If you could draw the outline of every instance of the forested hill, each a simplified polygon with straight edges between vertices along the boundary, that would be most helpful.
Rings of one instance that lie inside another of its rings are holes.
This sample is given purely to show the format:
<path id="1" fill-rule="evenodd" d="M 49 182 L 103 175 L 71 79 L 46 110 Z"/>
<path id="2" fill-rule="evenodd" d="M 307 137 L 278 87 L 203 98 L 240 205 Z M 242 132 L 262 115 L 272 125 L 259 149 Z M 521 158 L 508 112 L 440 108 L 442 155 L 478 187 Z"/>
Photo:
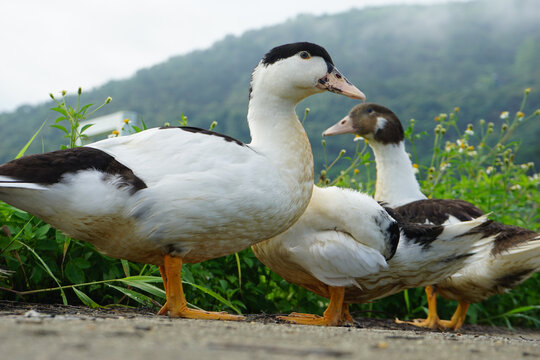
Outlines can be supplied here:
<path id="1" fill-rule="evenodd" d="M 101 104 L 108 95 L 114 100 L 97 115 L 122 110 L 138 111 L 149 125 L 156 126 L 167 122 L 174 124 L 184 113 L 192 126 L 208 127 L 215 119 L 219 124 L 216 130 L 249 142 L 246 118 L 250 74 L 262 55 L 272 47 L 286 42 L 309 41 L 323 45 L 329 52 L 338 68 L 373 101 L 390 107 L 405 121 L 415 118 L 419 127 L 432 130 L 434 116 L 460 105 L 460 120 L 465 123 L 474 122 L 481 118 L 498 123 L 501 110 L 517 111 L 525 88 L 532 88 L 525 113 L 540 108 L 540 7 L 537 0 L 490 0 L 427 6 L 394 6 L 366 8 L 329 16 L 300 16 L 281 24 L 247 32 L 240 37 L 228 36 L 208 49 L 174 57 L 163 63 L 139 71 L 129 79 L 111 82 L 83 94 L 83 103 Z M 12 158 L 46 119 L 50 125 L 56 117 L 50 103 L 37 106 L 22 106 L 14 112 L 0 114 L 0 158 L 2 162 Z M 302 114 L 305 107 L 312 109 L 305 124 L 313 144 L 316 159 L 321 159 L 320 133 L 343 116 L 356 102 L 341 96 L 327 93 L 315 96 L 301 103 L 297 111 Z M 515 137 L 523 141 L 521 160 L 536 160 L 540 153 L 540 120 L 526 123 Z M 58 130 L 46 127 L 30 149 L 34 152 L 56 149 L 64 142 Z M 350 149 L 351 137 L 337 137 L 326 140 L 335 155 L 345 143 Z M 56 94 L 62 89 L 50 89 Z"/>

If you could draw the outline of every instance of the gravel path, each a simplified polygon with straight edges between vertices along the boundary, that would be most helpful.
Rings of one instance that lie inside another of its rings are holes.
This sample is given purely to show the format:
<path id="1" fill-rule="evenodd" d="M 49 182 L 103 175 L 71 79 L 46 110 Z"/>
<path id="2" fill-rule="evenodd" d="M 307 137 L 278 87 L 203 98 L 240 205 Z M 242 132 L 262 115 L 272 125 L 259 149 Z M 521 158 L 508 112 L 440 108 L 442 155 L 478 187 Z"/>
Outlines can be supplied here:
<path id="1" fill-rule="evenodd" d="M 120 359 L 236 359 L 352 359 L 365 358 L 382 360 L 391 359 L 418 359 L 422 358 L 439 359 L 540 359 L 540 331 L 519 329 L 515 331 L 495 327 L 465 326 L 460 333 L 424 331 L 408 325 L 396 325 L 390 320 L 368 319 L 357 319 L 355 326 L 345 327 L 323 327 L 303 326 L 277 323 L 274 316 L 264 315 L 250 315 L 245 322 L 231 322 L 177 319 L 158 316 L 144 309 L 93 310 L 84 307 L 40 304 L 35 305 L 0 301 L 0 353 L 2 359 Z"/>

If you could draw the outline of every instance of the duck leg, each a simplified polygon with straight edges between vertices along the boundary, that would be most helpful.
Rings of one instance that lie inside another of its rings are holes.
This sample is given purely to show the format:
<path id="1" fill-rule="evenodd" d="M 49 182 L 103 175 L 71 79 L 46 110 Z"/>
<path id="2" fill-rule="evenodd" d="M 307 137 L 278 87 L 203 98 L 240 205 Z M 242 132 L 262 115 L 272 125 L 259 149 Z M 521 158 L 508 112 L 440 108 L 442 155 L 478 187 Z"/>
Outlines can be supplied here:
<path id="1" fill-rule="evenodd" d="M 416 319 L 412 321 L 402 321 L 398 319 L 395 320 L 396 323 L 404 323 L 420 327 L 426 327 L 432 329 L 439 329 L 441 330 L 446 328 L 442 323 L 438 315 L 437 310 L 437 303 L 436 305 L 437 296 L 436 291 L 433 286 L 426 286 L 425 289 L 428 305 L 428 315 L 426 319 Z"/>
<path id="2" fill-rule="evenodd" d="M 349 309 L 349 304 L 344 302 L 342 308 L 341 323 L 354 323 L 354 320 L 350 314 Z"/>
<path id="3" fill-rule="evenodd" d="M 160 269 L 164 283 L 167 301 L 158 313 L 160 315 L 164 315 L 168 313 L 170 317 L 180 317 L 196 319 L 233 320 L 241 320 L 245 318 L 242 316 L 228 314 L 224 312 L 212 312 L 188 308 L 182 287 L 181 276 L 182 259 L 175 256 L 165 255 L 163 266 L 160 266 Z"/>
<path id="4" fill-rule="evenodd" d="M 445 327 L 449 329 L 453 329 L 454 331 L 459 330 L 462 326 L 465 320 L 469 305 L 471 305 L 465 301 L 459 301 L 458 306 L 451 319 L 452 320 L 441 320 L 441 324 Z"/>
<path id="5" fill-rule="evenodd" d="M 278 319 L 287 321 L 298 324 L 309 325 L 328 325 L 326 326 L 338 325 L 342 322 L 343 314 L 342 315 L 343 307 L 343 302 L 345 291 L 345 287 L 329 287 L 330 297 L 330 302 L 322 317 L 312 314 L 292 313 L 288 316 L 279 316 Z"/>

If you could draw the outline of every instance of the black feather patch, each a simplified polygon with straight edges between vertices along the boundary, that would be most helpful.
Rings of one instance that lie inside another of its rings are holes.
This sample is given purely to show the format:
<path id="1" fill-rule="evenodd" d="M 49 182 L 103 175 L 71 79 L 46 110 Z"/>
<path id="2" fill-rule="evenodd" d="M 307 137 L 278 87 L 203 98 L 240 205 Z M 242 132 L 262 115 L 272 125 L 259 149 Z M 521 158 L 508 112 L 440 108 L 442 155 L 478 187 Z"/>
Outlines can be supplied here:
<path id="1" fill-rule="evenodd" d="M 331 71 L 334 65 L 330 56 L 326 50 L 322 47 L 318 45 L 312 43 L 306 42 L 298 42 L 296 43 L 292 43 L 279 46 L 273 48 L 263 57 L 262 62 L 265 66 L 272 64 L 282 59 L 288 58 L 302 51 L 307 51 L 313 56 L 320 56 L 332 67 L 328 70 Z"/>
<path id="2" fill-rule="evenodd" d="M 462 200 L 436 199 L 426 199 L 412 202 L 401 206 L 394 209 L 401 217 L 403 221 L 414 223 L 424 223 L 428 222 L 436 225 L 440 225 L 447 221 L 450 215 L 461 221 L 470 221 L 483 215 L 482 211 L 470 203 Z"/>
<path id="3" fill-rule="evenodd" d="M 479 233 L 486 237 L 496 235 L 491 253 L 491 254 L 495 256 L 504 252 L 514 247 L 534 239 L 540 235 L 533 231 L 515 226 L 507 225 L 491 221 L 489 221 L 472 229 L 468 234 L 475 233 Z"/>
<path id="4" fill-rule="evenodd" d="M 215 136 L 223 138 L 225 141 L 229 142 L 233 142 L 241 146 L 245 146 L 247 145 L 238 140 L 227 135 L 204 129 L 195 127 L 184 126 L 176 127 L 172 127 L 166 126 L 168 127 L 160 127 L 160 129 L 179 129 L 190 132 L 194 133 L 198 133 L 202 134 Z"/>
<path id="5" fill-rule="evenodd" d="M 535 269 L 527 269 L 520 271 L 506 275 L 495 280 L 496 284 L 506 289 L 511 289 L 519 284 L 535 272 Z"/>
<path id="6" fill-rule="evenodd" d="M 74 173 L 83 170 L 94 169 L 103 172 L 105 176 L 118 176 L 122 179 L 121 186 L 129 186 L 132 193 L 147 187 L 143 180 L 138 177 L 127 167 L 117 161 L 110 155 L 100 150 L 88 147 L 76 148 L 26 156 L 9 162 L 0 166 L 0 175 L 8 176 L 19 182 L 24 182 L 51 185 L 60 182 L 62 177 L 67 174 Z"/>
<path id="7" fill-rule="evenodd" d="M 408 224 L 401 224 L 401 230 L 408 240 L 422 247 L 423 250 L 427 250 L 431 247 L 431 243 L 441 234 L 444 229 L 444 227 L 440 225 L 409 224 Z"/>

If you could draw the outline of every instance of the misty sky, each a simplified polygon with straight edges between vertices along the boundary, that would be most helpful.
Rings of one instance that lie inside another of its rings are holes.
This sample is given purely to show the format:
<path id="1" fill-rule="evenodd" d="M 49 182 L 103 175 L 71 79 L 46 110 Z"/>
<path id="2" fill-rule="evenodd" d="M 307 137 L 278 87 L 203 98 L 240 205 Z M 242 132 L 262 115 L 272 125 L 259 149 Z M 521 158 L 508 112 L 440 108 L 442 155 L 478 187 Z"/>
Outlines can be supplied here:
<path id="1" fill-rule="evenodd" d="M 440 3 L 448 0 L 357 0 L 331 1 L 309 0 L 277 0 L 262 2 L 250 0 L 230 1 L 206 0 L 191 1 L 165 0 L 143 1 L 135 0 L 97 0 L 89 1 L 47 0 L 2 0 L 0 4 L 0 42 L 1 46 L 0 67 L 0 112 L 14 110 L 17 106 L 28 103 L 34 104 L 46 101 L 50 92 L 58 93 L 62 90 L 74 91 L 80 86 L 87 90 L 113 79 L 126 78 L 134 74 L 136 70 L 162 62 L 172 56 L 186 53 L 195 49 L 205 49 L 228 34 L 241 35 L 244 31 L 280 23 L 301 13 L 316 14 L 331 14 L 365 6 L 404 3 Z"/>

